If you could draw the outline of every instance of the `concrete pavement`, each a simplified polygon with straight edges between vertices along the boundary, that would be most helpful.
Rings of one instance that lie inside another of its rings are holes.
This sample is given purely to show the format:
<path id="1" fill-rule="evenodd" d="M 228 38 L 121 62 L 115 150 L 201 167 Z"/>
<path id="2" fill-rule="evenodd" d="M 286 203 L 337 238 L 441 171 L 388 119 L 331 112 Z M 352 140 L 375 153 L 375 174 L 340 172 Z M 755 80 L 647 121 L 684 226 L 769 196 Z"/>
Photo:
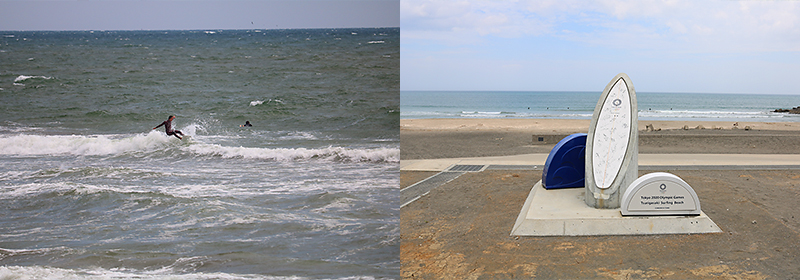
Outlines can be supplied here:
<path id="1" fill-rule="evenodd" d="M 690 167 L 715 166 L 726 166 L 734 168 L 763 168 L 792 166 L 800 168 L 800 154 L 638 154 L 638 165 L 646 167 L 650 166 L 655 167 L 678 166 Z M 401 171 L 443 171 L 453 165 L 534 165 L 543 166 L 547 160 L 548 154 L 524 154 L 522 155 L 487 157 L 457 158 L 413 160 L 401 160 L 400 165 Z"/>

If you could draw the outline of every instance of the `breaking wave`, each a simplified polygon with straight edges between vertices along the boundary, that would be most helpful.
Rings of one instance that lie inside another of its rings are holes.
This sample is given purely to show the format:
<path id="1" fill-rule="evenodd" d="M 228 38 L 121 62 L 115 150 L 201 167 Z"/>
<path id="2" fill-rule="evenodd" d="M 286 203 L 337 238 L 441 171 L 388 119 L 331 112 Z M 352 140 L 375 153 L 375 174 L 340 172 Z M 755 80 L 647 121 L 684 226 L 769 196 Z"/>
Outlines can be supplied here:
<path id="1" fill-rule="evenodd" d="M 67 269 L 39 266 L 0 266 L 0 279 L 17 279 L 21 280 L 32 279 L 191 279 L 195 280 L 212 279 L 226 279 L 237 280 L 241 279 L 254 280 L 295 280 L 314 279 L 310 278 L 297 276 L 270 276 L 250 274 L 243 274 L 216 272 L 208 273 L 177 273 L 174 271 L 183 266 L 190 265 L 202 261 L 202 258 L 185 258 L 178 261 L 171 266 L 154 271 L 144 271 L 132 269 L 105 269 L 101 268 L 81 269 Z M 371 276 L 355 276 L 349 277 L 330 278 L 343 280 L 356 279 L 379 279 Z"/>
<path id="2" fill-rule="evenodd" d="M 66 155 L 89 156 L 112 156 L 136 153 L 153 154 L 162 152 L 168 149 L 177 150 L 197 157 L 208 156 L 227 158 L 259 159 L 279 161 L 312 160 L 316 159 L 321 160 L 351 162 L 399 162 L 399 148 L 382 147 L 374 148 L 355 148 L 331 146 L 322 148 L 273 148 L 251 147 L 235 147 L 191 141 L 181 141 L 159 132 L 154 131 L 147 134 L 142 134 L 125 137 L 109 135 L 82 136 L 70 135 L 34 135 L 24 134 L 0 137 L 0 155 L 21 156 Z"/>
<path id="3" fill-rule="evenodd" d="M 52 77 L 42 76 L 31 76 L 21 75 L 16 78 L 15 77 L 14 83 L 17 83 L 25 81 L 29 79 L 44 79 L 46 80 L 53 79 Z"/>
<path id="4" fill-rule="evenodd" d="M 393 148 L 357 149 L 338 147 L 316 148 L 271 148 L 235 147 L 228 147 L 215 144 L 190 145 L 187 149 L 198 155 L 220 156 L 226 158 L 262 159 L 266 160 L 285 161 L 317 159 L 332 161 L 367 162 L 399 162 L 399 149 Z"/>

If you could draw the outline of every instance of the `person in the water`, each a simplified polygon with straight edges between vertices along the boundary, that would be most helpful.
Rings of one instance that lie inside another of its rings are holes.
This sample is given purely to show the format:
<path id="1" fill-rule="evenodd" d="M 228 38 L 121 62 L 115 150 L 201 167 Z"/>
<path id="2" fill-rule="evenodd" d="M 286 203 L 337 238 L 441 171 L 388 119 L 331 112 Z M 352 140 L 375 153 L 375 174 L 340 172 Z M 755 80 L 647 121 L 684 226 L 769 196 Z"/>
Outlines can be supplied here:
<path id="1" fill-rule="evenodd" d="M 172 129 L 172 122 L 175 118 L 175 116 L 171 115 L 170 115 L 168 119 L 157 126 L 153 128 L 154 130 L 164 125 L 166 133 L 169 136 L 174 136 L 180 139 L 182 139 L 178 134 L 182 135 L 180 136 L 184 136 L 184 135 L 181 131 Z"/>
<path id="2" fill-rule="evenodd" d="M 251 127 L 252 125 L 249 121 L 245 121 L 247 122 L 243 125 L 240 125 L 240 127 Z"/>

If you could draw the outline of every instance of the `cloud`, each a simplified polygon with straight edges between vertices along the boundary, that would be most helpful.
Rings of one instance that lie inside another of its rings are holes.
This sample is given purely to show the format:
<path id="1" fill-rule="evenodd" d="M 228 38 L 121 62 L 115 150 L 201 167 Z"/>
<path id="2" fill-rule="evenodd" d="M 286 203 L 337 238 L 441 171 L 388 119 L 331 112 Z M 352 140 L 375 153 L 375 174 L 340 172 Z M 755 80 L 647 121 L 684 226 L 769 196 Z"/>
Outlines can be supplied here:
<path id="1" fill-rule="evenodd" d="M 405 38 L 424 40 L 434 40 L 446 43 L 466 43 L 483 41 L 480 37 L 489 35 L 506 38 L 514 38 L 522 36 L 537 35 L 549 32 L 551 26 L 546 22 L 512 4 L 502 1 L 446 1 L 424 0 L 413 0 L 411 1 L 402 1 L 400 6 L 401 26 Z"/>
<path id="2" fill-rule="evenodd" d="M 418 40 L 436 44 L 481 44 L 493 38 L 552 38 L 599 47 L 640 51 L 667 51 L 675 53 L 800 51 L 800 3 L 793 1 L 694 1 L 684 0 L 662 1 L 626 1 L 618 0 L 586 1 L 545 1 L 533 0 L 511 1 L 464 1 L 402 0 L 400 7 L 402 37 L 411 42 Z"/>
<path id="3" fill-rule="evenodd" d="M 401 28 L 401 90 L 597 90 L 618 72 L 627 72 L 636 82 L 637 87 L 649 91 L 707 92 L 798 93 L 800 81 L 791 77 L 800 71 L 800 1 L 780 1 L 601 0 L 593 1 L 565 0 L 560 1 L 540 0 L 491 1 L 401 0 L 400 10 Z"/>

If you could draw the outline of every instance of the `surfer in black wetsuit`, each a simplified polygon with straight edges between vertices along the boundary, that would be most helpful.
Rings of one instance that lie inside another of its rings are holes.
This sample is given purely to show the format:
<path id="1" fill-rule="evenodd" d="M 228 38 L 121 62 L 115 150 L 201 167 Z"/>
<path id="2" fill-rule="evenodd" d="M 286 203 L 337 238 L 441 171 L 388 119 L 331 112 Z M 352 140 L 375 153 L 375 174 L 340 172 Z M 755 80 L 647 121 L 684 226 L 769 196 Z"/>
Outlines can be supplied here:
<path id="1" fill-rule="evenodd" d="M 245 121 L 247 122 L 243 125 L 240 125 L 240 127 L 251 127 L 252 125 L 249 121 Z"/>
<path id="2" fill-rule="evenodd" d="M 164 125 L 166 133 L 169 136 L 174 136 L 180 139 L 182 139 L 178 134 L 182 135 L 180 136 L 184 136 L 184 135 L 181 131 L 172 129 L 172 122 L 175 118 L 175 116 L 171 115 L 170 115 L 168 119 L 157 126 L 153 128 L 154 130 Z"/>

